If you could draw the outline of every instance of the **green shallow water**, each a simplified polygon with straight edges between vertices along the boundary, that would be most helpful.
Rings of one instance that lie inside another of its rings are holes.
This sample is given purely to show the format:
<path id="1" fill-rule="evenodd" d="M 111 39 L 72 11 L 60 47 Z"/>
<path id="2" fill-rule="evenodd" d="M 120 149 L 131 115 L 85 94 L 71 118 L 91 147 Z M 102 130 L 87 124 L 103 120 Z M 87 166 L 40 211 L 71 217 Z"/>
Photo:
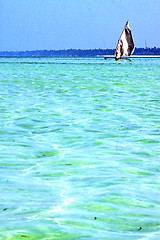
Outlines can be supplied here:
<path id="1" fill-rule="evenodd" d="M 50 240 L 55 239 L 101 239 L 110 240 L 119 239 L 123 240 L 134 239 L 160 239 L 160 168 L 159 164 L 160 148 L 160 58 L 133 59 L 131 63 L 125 60 L 118 62 L 111 60 L 105 61 L 101 58 L 0 58 L 1 84 L 0 99 L 1 105 L 0 111 L 1 169 L 0 177 L 1 183 L 1 202 L 0 206 L 1 216 L 1 240 L 38 239 Z"/>

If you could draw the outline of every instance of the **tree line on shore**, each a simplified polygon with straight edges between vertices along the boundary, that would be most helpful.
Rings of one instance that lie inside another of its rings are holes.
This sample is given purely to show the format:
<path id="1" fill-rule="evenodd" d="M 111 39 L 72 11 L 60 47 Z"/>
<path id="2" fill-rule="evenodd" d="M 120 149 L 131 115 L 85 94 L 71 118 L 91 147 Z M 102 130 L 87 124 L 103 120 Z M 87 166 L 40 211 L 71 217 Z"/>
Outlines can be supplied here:
<path id="1" fill-rule="evenodd" d="M 25 51 L 0 51 L 0 57 L 94 57 L 108 55 L 113 55 L 115 50 L 116 49 L 90 49 L 86 50 L 78 49 L 68 49 L 66 50 L 43 50 Z M 155 48 L 135 48 L 134 54 L 132 55 L 160 55 L 160 48 L 153 47 Z"/>

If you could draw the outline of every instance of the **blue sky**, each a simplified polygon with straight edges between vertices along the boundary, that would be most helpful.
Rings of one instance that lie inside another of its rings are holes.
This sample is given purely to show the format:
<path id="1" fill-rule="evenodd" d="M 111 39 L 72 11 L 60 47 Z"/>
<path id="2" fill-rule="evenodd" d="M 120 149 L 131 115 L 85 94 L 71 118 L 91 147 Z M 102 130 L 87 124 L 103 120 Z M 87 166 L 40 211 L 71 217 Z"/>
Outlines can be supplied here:
<path id="1" fill-rule="evenodd" d="M 0 0 L 0 50 L 28 50 L 45 49 L 49 50 L 54 49 L 68 49 L 72 48 L 81 49 L 108 48 L 115 48 L 119 37 L 126 21 L 129 19 L 136 47 L 145 47 L 145 41 L 148 48 L 149 47 L 160 47 L 160 0 Z"/>

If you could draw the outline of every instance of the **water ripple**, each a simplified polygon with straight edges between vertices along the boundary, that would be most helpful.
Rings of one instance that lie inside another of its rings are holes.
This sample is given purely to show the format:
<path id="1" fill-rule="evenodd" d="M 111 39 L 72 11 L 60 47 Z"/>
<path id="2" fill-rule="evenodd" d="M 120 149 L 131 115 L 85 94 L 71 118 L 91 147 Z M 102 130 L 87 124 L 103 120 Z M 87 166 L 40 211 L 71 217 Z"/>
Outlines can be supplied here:
<path id="1" fill-rule="evenodd" d="M 134 239 L 159 239 L 160 228 L 159 223 L 160 186 L 159 147 L 160 140 L 159 123 L 159 81 L 160 65 L 158 59 L 133 59 L 132 63 L 124 62 L 116 62 L 112 60 L 106 62 L 101 58 L 80 58 L 8 59 L 2 58 L 1 63 L 1 108 L 0 112 L 1 126 L 0 130 L 1 148 L 1 218 L 3 225 L 1 229 L 1 239 L 57 239 L 119 239 L 123 240 Z"/>

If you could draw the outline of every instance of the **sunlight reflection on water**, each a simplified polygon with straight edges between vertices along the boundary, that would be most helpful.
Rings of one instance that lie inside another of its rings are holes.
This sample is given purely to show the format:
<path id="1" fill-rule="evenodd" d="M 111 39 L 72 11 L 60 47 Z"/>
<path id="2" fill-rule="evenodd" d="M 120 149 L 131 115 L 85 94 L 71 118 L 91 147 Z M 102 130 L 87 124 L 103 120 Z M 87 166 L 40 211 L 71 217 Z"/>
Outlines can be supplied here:
<path id="1" fill-rule="evenodd" d="M 0 239 L 20 239 L 24 238 L 37 239 L 153 239 L 159 240 L 160 195 L 159 160 L 160 151 L 158 146 L 160 141 L 159 120 L 159 78 L 160 68 L 159 59 L 135 59 L 131 62 L 115 62 L 111 59 L 107 62 L 100 58 L 54 58 L 48 59 L 2 58 L 1 63 L 1 127 L 0 131 L 1 145 L 1 213 L 3 225 Z"/>

